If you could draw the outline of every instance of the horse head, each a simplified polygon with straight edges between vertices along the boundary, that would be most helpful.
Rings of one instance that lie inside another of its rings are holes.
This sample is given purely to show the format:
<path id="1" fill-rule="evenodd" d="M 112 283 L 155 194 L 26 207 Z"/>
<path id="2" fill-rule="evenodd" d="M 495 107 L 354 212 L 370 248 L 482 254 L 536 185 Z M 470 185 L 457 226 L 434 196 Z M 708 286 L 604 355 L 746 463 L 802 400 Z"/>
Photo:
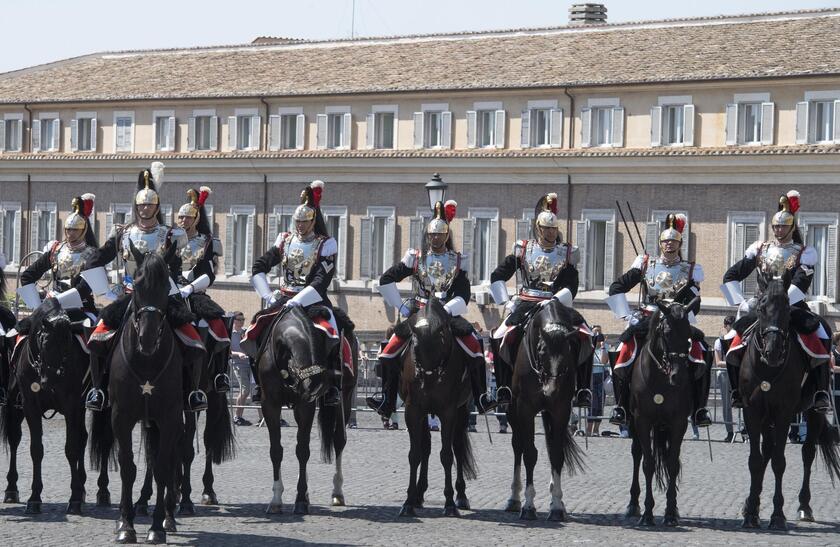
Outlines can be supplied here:
<path id="1" fill-rule="evenodd" d="M 73 327 L 69 318 L 56 299 L 48 298 L 44 303 L 30 318 L 31 324 L 30 329 L 33 339 L 29 346 L 29 357 L 30 363 L 40 375 L 42 385 L 46 383 L 50 372 L 60 376 L 64 373 L 63 366 L 71 350 Z"/>
<path id="2" fill-rule="evenodd" d="M 650 348 L 658 369 L 666 375 L 671 386 L 677 386 L 680 382 L 680 378 L 686 374 L 688 370 L 687 366 L 689 354 L 691 347 L 691 329 L 689 319 L 689 313 L 696 314 L 699 310 L 700 298 L 696 297 L 687 305 L 683 305 L 677 302 L 657 302 L 659 312 L 652 317 Z"/>
<path id="3" fill-rule="evenodd" d="M 280 338 L 274 340 L 275 358 L 281 369 L 281 374 L 291 389 L 304 401 L 310 402 L 322 395 L 327 384 L 325 375 L 333 372 L 328 359 L 335 358 L 334 352 L 337 346 L 327 334 L 314 326 L 311 314 L 322 315 L 326 320 L 330 312 L 325 308 L 316 307 L 309 310 L 298 307 L 289 307 L 278 321 L 278 327 L 273 331 L 279 333 Z"/>
<path id="4" fill-rule="evenodd" d="M 780 278 L 775 278 L 769 282 L 765 291 L 758 303 L 757 310 L 758 318 L 756 335 L 762 362 L 771 367 L 779 367 L 785 362 L 788 350 L 788 337 L 790 322 L 790 311 L 789 298 L 783 282 Z"/>
<path id="5" fill-rule="evenodd" d="M 548 397 L 554 393 L 560 383 L 560 379 L 569 375 L 569 380 L 573 383 L 581 345 L 578 329 L 571 315 L 571 310 L 552 298 L 549 303 L 541 307 L 529 322 L 525 335 L 525 349 L 531 366 L 541 377 L 543 394 Z"/>
<path id="6" fill-rule="evenodd" d="M 134 289 L 132 294 L 133 326 L 138 339 L 137 348 L 141 354 L 148 357 L 154 354 L 159 348 L 166 322 L 166 314 L 170 284 L 169 269 L 163 258 L 159 255 L 152 253 L 148 253 L 144 255 L 131 245 L 131 252 L 139 258 L 134 283 Z"/>
<path id="7" fill-rule="evenodd" d="M 424 307 L 407 320 L 413 339 L 412 350 L 416 368 L 429 373 L 435 370 L 444 368 L 452 353 L 454 341 L 449 314 L 437 298 L 432 297 Z"/>

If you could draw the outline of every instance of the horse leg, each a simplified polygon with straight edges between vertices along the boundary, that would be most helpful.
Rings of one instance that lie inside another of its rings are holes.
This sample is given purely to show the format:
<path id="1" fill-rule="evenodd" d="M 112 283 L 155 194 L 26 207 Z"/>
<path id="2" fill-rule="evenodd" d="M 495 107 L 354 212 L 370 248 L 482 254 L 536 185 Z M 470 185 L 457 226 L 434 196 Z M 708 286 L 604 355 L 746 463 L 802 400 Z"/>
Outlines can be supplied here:
<path id="1" fill-rule="evenodd" d="M 521 430 L 517 421 L 517 416 L 514 404 L 510 404 L 508 412 L 508 422 L 512 429 L 511 442 L 514 457 L 513 476 L 511 486 L 511 494 L 505 508 L 505 512 L 519 512 L 521 509 L 521 495 L 522 487 L 521 470 L 523 450 L 523 444 L 521 438 Z"/>
<path id="2" fill-rule="evenodd" d="M 81 514 L 81 506 L 84 500 L 84 470 L 83 457 L 84 437 L 83 430 L 84 426 L 82 421 L 83 413 L 75 410 L 65 415 L 65 431 L 66 435 L 65 454 L 70 467 L 71 479 L 71 495 L 66 510 L 67 514 Z"/>
<path id="3" fill-rule="evenodd" d="M 561 416 L 562 412 L 553 412 L 549 416 L 545 410 L 542 417 L 545 424 L 549 419 L 552 423 L 546 429 L 547 448 L 550 456 L 551 478 L 549 489 L 551 498 L 547 520 L 557 522 L 566 521 L 568 514 L 563 499 L 561 475 L 565 462 L 565 454 L 563 448 L 564 437 L 563 433 L 568 424 L 569 416 Z M 551 436 L 547 435 L 550 427 Z"/>
<path id="4" fill-rule="evenodd" d="M 176 482 L 176 447 L 178 443 L 178 432 L 172 423 L 159 423 L 149 434 L 153 435 L 152 442 L 154 453 L 154 478 L 157 491 L 154 511 L 152 517 L 152 523 L 147 536 L 147 543 L 153 544 L 166 543 L 167 531 L 176 532 L 176 525 L 174 519 L 168 512 L 174 509 L 173 499 L 175 494 Z"/>
<path id="5" fill-rule="evenodd" d="M 787 438 L 787 430 L 789 426 L 790 420 L 777 419 L 775 429 L 771 434 L 775 434 L 771 463 L 775 481 L 775 488 L 773 500 L 774 508 L 769 525 L 769 529 L 787 531 L 787 526 L 784 511 L 783 478 L 786 467 L 785 449 Z"/>
<path id="6" fill-rule="evenodd" d="M 344 413 L 348 410 L 342 406 L 342 415 L 337 418 L 334 425 L 335 472 L 333 479 L 332 506 L 345 506 L 345 498 L 343 490 L 343 485 L 344 481 L 342 461 L 343 451 L 346 446 L 347 440 L 347 436 Z"/>
<path id="7" fill-rule="evenodd" d="M 680 462 L 681 444 L 684 437 L 687 426 L 687 422 L 682 422 L 685 424 L 681 427 L 672 427 L 670 433 L 669 444 L 666 463 L 668 476 L 668 483 L 666 495 L 666 507 L 664 521 L 665 526 L 674 527 L 679 525 L 679 513 L 677 501 L 678 484 L 680 471 Z"/>
<path id="8" fill-rule="evenodd" d="M 466 460 L 469 456 L 467 453 L 467 448 L 465 442 L 469 439 L 462 435 L 455 433 L 453 440 L 453 445 L 455 457 L 456 471 L 455 491 L 456 493 L 456 507 L 459 509 L 470 510 L 470 504 L 465 492 L 466 486 L 464 469 Z M 458 409 L 456 413 L 456 422 L 460 431 L 462 425 L 465 432 L 469 419 L 469 411 L 468 407 L 464 406 Z M 426 427 L 423 432 L 428 428 L 428 420 L 426 420 Z"/>
<path id="9" fill-rule="evenodd" d="M 825 422 L 822 417 L 817 415 L 813 410 L 806 411 L 807 429 L 807 435 L 802 447 L 803 477 L 801 488 L 799 494 L 799 505 L 798 512 L 800 521 L 814 522 L 813 512 L 810 503 L 811 498 L 810 483 L 812 466 L 816 455 L 816 446 Z"/>
<path id="10" fill-rule="evenodd" d="M 762 490 L 764 473 L 767 464 L 761 449 L 762 441 L 760 423 L 760 417 L 752 408 L 744 408 L 744 414 L 745 422 L 749 437 L 750 449 L 748 463 L 750 474 L 750 490 L 743 509 L 743 519 L 742 528 L 760 528 L 759 514 L 760 496 Z"/>
<path id="11" fill-rule="evenodd" d="M 653 492 L 653 488 L 655 465 L 651 436 L 652 432 L 649 426 L 642 427 L 637 421 L 634 431 L 642 450 L 643 456 L 643 463 L 642 465 L 646 480 L 645 510 L 638 522 L 638 526 L 655 526 L 653 511 L 655 503 Z"/>
<path id="12" fill-rule="evenodd" d="M 121 482 L 120 518 L 117 523 L 116 543 L 137 543 L 136 532 L 134 528 L 135 511 L 132 502 L 132 491 L 136 476 L 137 469 L 135 464 L 132 443 L 132 437 L 133 423 L 120 421 L 118 414 L 113 416 L 112 421 L 118 448 L 118 458 Z"/>
<path id="13" fill-rule="evenodd" d="M 416 495 L 416 508 L 423 508 L 426 493 L 428 489 L 428 479 L 429 461 L 431 454 L 431 435 L 428 424 L 428 419 L 427 417 L 420 422 L 421 431 L 418 436 L 420 441 L 420 454 L 419 475 L 417 480 Z"/>
<path id="14" fill-rule="evenodd" d="M 316 407 L 314 403 L 296 405 L 294 410 L 296 420 L 298 427 L 296 449 L 296 455 L 298 460 L 299 468 L 296 499 L 294 509 L 294 514 L 299 515 L 304 515 L 309 514 L 309 503 L 307 469 L 308 460 L 310 456 L 310 442 L 311 430 L 314 419 Z"/>
<path id="15" fill-rule="evenodd" d="M 625 518 L 632 518 L 630 517 L 640 518 L 641 514 L 639 499 L 641 489 L 639 479 L 639 474 L 642 457 L 642 448 L 637 436 L 632 434 L 631 451 L 633 462 L 633 474 L 630 492 L 630 501 L 627 506 L 625 514 Z"/>
<path id="16" fill-rule="evenodd" d="M 421 420 L 427 420 L 426 415 L 420 413 L 416 406 L 410 404 L 406 406 L 404 417 L 404 421 L 409 434 L 410 442 L 409 456 L 410 472 L 409 485 L 407 491 L 407 496 L 398 516 L 416 517 L 416 513 L 415 508 L 422 506 L 422 500 L 418 494 L 417 471 L 421 463 L 422 453 L 422 424 Z"/>
<path id="17" fill-rule="evenodd" d="M 9 455 L 9 468 L 7 474 L 7 485 L 4 495 L 4 503 L 19 503 L 20 500 L 17 482 L 19 477 L 17 469 L 17 451 L 22 438 L 22 425 L 23 417 L 22 413 L 11 404 L 7 404 L 1 411 L 3 414 L 4 425 L 7 438 Z"/>
<path id="18" fill-rule="evenodd" d="M 445 499 L 444 508 L 444 516 L 460 516 L 454 501 L 454 491 L 452 479 L 452 466 L 454 462 L 453 445 L 453 440 L 455 433 L 455 428 L 463 427 L 466 428 L 466 422 L 462 424 L 457 420 L 456 415 L 457 410 L 449 412 L 446 416 L 440 416 L 441 420 L 441 441 L 440 460 L 444 470 L 445 481 L 444 488 L 444 495 Z M 427 419 L 424 415 L 423 419 Z"/>
<path id="19" fill-rule="evenodd" d="M 179 445 L 180 449 L 180 462 L 182 467 L 180 481 L 180 503 L 178 511 L 179 515 L 194 515 L 195 511 L 191 496 L 192 489 L 191 484 L 191 467 L 195 457 L 195 450 L 193 444 L 197 428 L 197 413 L 187 412 L 186 416 L 184 433 L 181 437 Z"/>
<path id="20" fill-rule="evenodd" d="M 33 465 L 31 489 L 31 495 L 27 503 L 25 512 L 28 514 L 37 514 L 41 513 L 41 495 L 43 487 L 42 474 L 41 470 L 44 451 L 43 446 L 43 433 L 41 417 L 41 413 L 34 413 L 30 412 L 26 416 L 27 423 L 30 434 L 30 454 Z"/>
<path id="21" fill-rule="evenodd" d="M 526 475 L 525 490 L 525 500 L 520 512 L 520 519 L 527 520 L 535 520 L 537 516 L 535 505 L 534 469 L 538 459 L 538 452 L 535 445 L 534 437 L 535 433 L 534 416 L 529 416 L 528 420 L 523 417 L 519 425 L 521 432 L 520 438 L 522 442 L 524 463 Z"/>
<path id="22" fill-rule="evenodd" d="M 270 442 L 270 456 L 272 464 L 273 477 L 272 498 L 267 507 L 266 514 L 280 514 L 283 510 L 282 496 L 284 489 L 281 472 L 281 466 L 283 458 L 283 447 L 281 441 L 281 430 L 279 419 L 281 409 L 279 405 L 272 404 L 267 401 L 262 401 L 263 414 L 269 434 Z"/>
<path id="23" fill-rule="evenodd" d="M 147 464 L 144 475 L 144 481 L 140 491 L 139 498 L 134 504 L 136 515 L 148 516 L 148 504 L 153 492 L 154 469 L 153 467 L 152 460 L 147 459 Z"/>

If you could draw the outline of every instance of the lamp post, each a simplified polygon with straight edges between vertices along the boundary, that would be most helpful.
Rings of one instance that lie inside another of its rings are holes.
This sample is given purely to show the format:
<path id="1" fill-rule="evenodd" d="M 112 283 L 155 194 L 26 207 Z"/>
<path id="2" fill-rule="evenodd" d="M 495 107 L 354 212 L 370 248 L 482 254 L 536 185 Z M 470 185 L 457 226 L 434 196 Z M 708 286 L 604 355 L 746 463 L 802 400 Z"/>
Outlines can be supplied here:
<path id="1" fill-rule="evenodd" d="M 430 209 L 434 210 L 435 205 L 438 201 L 443 202 L 446 194 L 447 185 L 443 180 L 438 173 L 434 173 L 430 181 L 425 186 L 429 199 Z"/>

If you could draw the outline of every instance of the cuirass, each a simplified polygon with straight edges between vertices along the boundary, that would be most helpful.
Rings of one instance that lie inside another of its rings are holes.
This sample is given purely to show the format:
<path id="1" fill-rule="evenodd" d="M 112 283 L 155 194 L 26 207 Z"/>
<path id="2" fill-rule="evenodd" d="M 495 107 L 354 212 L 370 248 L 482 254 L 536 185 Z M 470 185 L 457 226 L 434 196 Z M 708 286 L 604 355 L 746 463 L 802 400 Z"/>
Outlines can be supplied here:
<path id="1" fill-rule="evenodd" d="M 691 280 L 691 263 L 685 261 L 681 261 L 672 265 L 666 265 L 659 259 L 650 259 L 645 274 L 645 281 L 647 288 L 649 298 L 655 301 L 662 300 L 672 300 L 688 285 Z"/>
<path id="2" fill-rule="evenodd" d="M 281 263 L 283 271 L 284 286 L 291 288 L 302 288 L 306 286 L 306 281 L 310 273 L 317 263 L 321 246 L 324 240 L 322 236 L 317 236 L 307 241 L 303 241 L 295 234 L 289 233 L 286 238 Z"/>
<path id="3" fill-rule="evenodd" d="M 766 277 L 784 276 L 789 271 L 795 269 L 796 265 L 804 247 L 803 245 L 792 242 L 793 241 L 783 244 L 773 241 L 769 241 L 762 244 L 757 266 L 762 275 Z"/>
<path id="4" fill-rule="evenodd" d="M 188 240 L 185 246 L 179 250 L 179 254 L 182 260 L 182 268 L 186 271 L 190 270 L 203 260 L 209 237 L 204 234 L 199 233 Z"/>
<path id="5" fill-rule="evenodd" d="M 566 263 L 569 253 L 567 244 L 556 245 L 553 249 L 545 250 L 534 240 L 530 240 L 526 245 L 523 256 L 525 275 L 524 285 L 528 288 L 543 289 L 551 287 L 554 281 Z"/>
<path id="6" fill-rule="evenodd" d="M 84 246 L 76 250 L 72 250 L 66 242 L 62 242 L 51 256 L 51 263 L 54 282 L 57 284 L 62 281 L 69 282 L 69 280 L 76 276 L 84 269 L 85 265 L 95 252 L 97 250 L 90 246 Z"/>
<path id="7" fill-rule="evenodd" d="M 169 231 L 168 227 L 164 225 L 159 225 L 148 232 L 141 229 L 136 225 L 131 225 L 124 230 L 122 234 L 121 245 L 121 254 L 125 264 L 125 271 L 126 275 L 133 278 L 137 265 L 131 252 L 130 247 L 132 244 L 139 252 L 144 253 L 150 252 L 162 255 L 165 251 L 167 235 Z"/>
<path id="8" fill-rule="evenodd" d="M 427 296 L 433 293 L 447 293 L 451 286 L 460 268 L 460 262 L 458 253 L 451 251 L 447 251 L 441 254 L 428 254 L 424 256 L 419 256 L 415 276 L 418 291 Z"/>

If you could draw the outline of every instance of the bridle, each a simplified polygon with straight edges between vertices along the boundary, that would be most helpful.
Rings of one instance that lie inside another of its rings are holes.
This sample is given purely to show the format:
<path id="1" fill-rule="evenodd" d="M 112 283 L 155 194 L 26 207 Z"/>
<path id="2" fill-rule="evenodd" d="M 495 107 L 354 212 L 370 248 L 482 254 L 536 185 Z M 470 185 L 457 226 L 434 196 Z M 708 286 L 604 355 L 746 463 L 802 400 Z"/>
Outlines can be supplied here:
<path id="1" fill-rule="evenodd" d="M 542 384 L 544 385 L 550 382 L 555 382 L 559 379 L 564 377 L 574 369 L 574 367 L 564 366 L 559 374 L 552 374 L 543 367 L 541 361 L 534 355 L 531 342 L 534 319 L 539 306 L 535 306 L 535 311 L 531 313 L 527 319 L 524 344 L 528 364 L 532 371 L 539 377 Z M 560 323 L 546 323 L 545 328 L 553 327 L 559 329 L 565 329 Z M 564 335 L 571 333 L 567 332 Z"/>
<path id="2" fill-rule="evenodd" d="M 40 378 L 42 384 L 46 383 L 46 379 L 44 375 L 45 371 L 43 367 L 44 363 L 42 359 L 43 348 L 48 336 L 48 333 L 42 324 L 36 336 L 34 336 L 35 340 L 34 348 L 37 349 L 37 356 L 34 351 L 32 341 L 27 344 L 27 355 L 30 365 Z M 65 368 L 69 355 L 68 353 L 63 353 L 58 367 L 54 369 L 57 376 L 62 377 L 65 371 Z M 44 318 L 45 323 L 50 319 Z"/>
<path id="3" fill-rule="evenodd" d="M 132 307 L 134 310 L 131 325 L 133 329 L 139 345 L 140 335 L 140 318 L 143 313 L 155 313 L 160 319 L 157 335 L 155 339 L 155 344 L 151 352 L 150 352 L 145 355 L 153 355 L 158 351 L 162 337 L 163 331 L 166 326 L 166 317 L 164 312 L 158 307 L 150 305 L 145 305 L 137 308 L 134 300 L 132 298 Z"/>
<path id="4" fill-rule="evenodd" d="M 769 365 L 769 358 L 767 354 L 767 348 L 766 337 L 770 335 L 780 336 L 782 341 L 780 360 L 783 367 L 786 362 L 789 349 L 789 344 L 788 331 L 774 325 L 770 325 L 755 333 L 753 337 L 753 344 L 759 353 L 761 360 L 765 365 Z"/>
<path id="5" fill-rule="evenodd" d="M 667 338 L 665 334 L 665 326 L 666 322 L 664 313 L 660 311 L 660 317 L 654 335 L 647 344 L 647 352 L 655 364 L 657 369 L 665 375 L 670 377 L 673 371 L 673 360 L 677 359 L 682 360 L 687 360 L 689 356 L 688 352 L 678 352 L 670 351 Z M 660 357 L 657 357 L 652 348 L 655 341 L 660 341 L 661 349 Z"/>
<path id="6" fill-rule="evenodd" d="M 439 370 L 439 377 L 442 378 L 446 372 L 446 363 L 452 352 L 452 348 L 454 335 L 446 324 L 441 330 L 442 333 L 448 330 L 450 330 L 448 344 L 441 344 L 442 350 L 438 362 L 431 368 L 423 366 L 416 351 L 419 344 L 419 340 L 416 333 L 412 330 L 411 348 L 415 369 L 422 372 L 426 375 L 430 375 Z M 417 322 L 425 320 L 421 318 Z"/>

